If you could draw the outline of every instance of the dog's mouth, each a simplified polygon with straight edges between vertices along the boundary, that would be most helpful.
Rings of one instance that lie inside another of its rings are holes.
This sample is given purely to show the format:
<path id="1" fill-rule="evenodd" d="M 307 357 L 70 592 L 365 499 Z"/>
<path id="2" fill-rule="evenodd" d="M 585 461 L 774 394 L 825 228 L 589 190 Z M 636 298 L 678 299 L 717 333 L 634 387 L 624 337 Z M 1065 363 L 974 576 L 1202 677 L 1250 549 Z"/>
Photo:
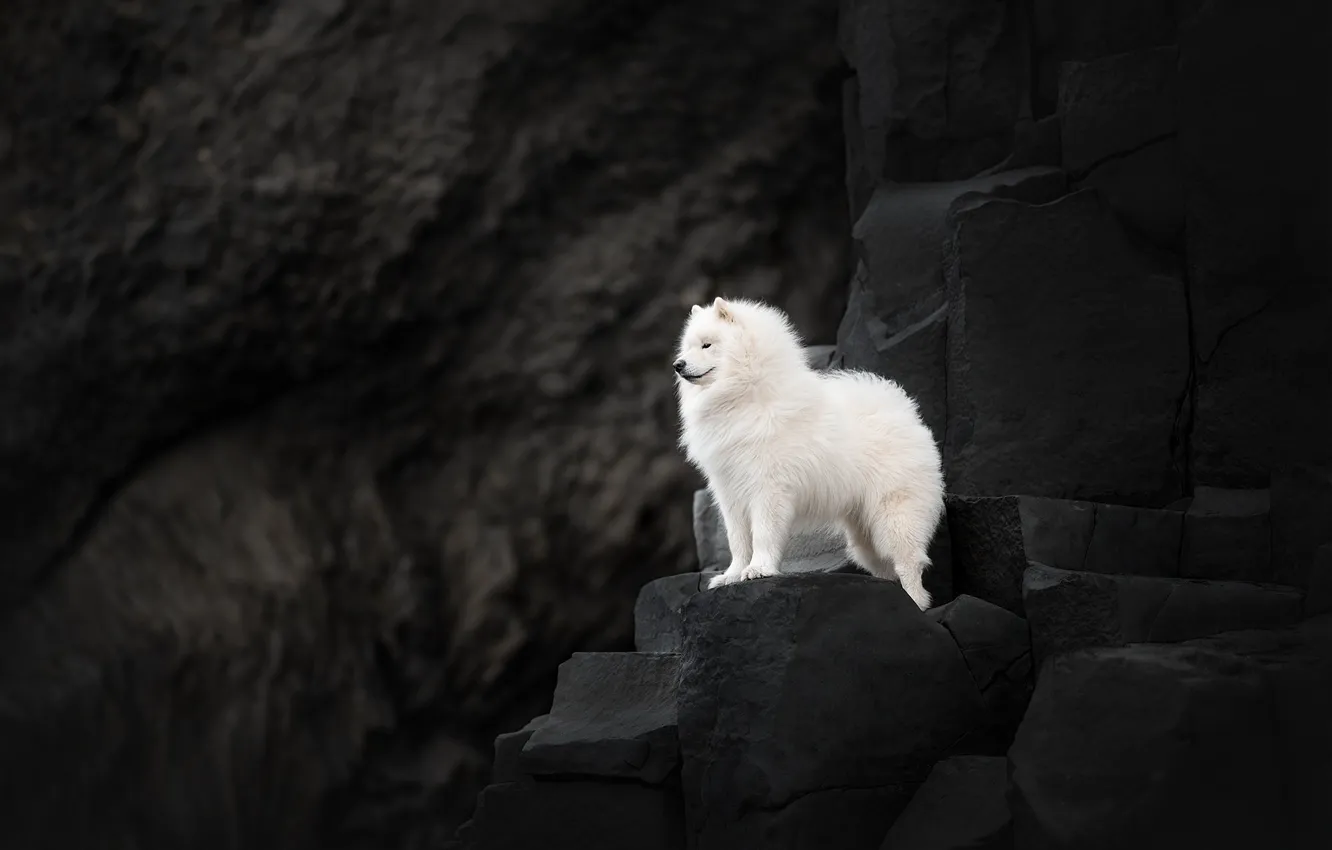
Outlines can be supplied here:
<path id="1" fill-rule="evenodd" d="M 686 381 L 692 384 L 697 382 L 704 377 L 713 372 L 716 367 L 715 366 L 703 372 L 691 375 L 683 373 L 679 373 L 679 376 Z"/>

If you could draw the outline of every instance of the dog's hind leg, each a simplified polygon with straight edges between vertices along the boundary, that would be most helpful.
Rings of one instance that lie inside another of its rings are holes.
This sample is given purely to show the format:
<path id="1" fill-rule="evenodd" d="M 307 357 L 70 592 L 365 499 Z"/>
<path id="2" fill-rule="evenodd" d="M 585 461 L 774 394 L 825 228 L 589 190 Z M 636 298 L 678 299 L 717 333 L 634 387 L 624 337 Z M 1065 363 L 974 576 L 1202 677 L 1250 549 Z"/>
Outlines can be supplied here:
<path id="1" fill-rule="evenodd" d="M 845 520 L 842 525 L 846 538 L 848 550 L 854 563 L 865 571 L 878 578 L 894 581 L 900 581 L 890 560 L 880 557 L 876 551 L 870 533 L 859 515 Z"/>
<path id="2" fill-rule="evenodd" d="M 925 500 L 899 494 L 894 494 L 882 500 L 875 506 L 878 510 L 867 518 L 873 549 L 881 559 L 889 560 L 904 589 L 922 611 L 931 607 L 931 597 L 923 584 L 923 573 L 932 565 L 926 552 L 938 522 L 941 508 Z"/>

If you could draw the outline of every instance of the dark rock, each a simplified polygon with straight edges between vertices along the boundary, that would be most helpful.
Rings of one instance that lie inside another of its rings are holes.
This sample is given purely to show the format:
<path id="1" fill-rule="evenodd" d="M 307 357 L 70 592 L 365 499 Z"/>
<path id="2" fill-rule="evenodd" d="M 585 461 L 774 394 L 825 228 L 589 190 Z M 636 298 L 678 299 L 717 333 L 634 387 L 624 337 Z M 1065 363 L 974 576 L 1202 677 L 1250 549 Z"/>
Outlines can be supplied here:
<path id="1" fill-rule="evenodd" d="M 684 666 L 679 698 L 680 737 L 691 846 L 697 849 L 747 847 L 877 847 L 889 825 L 931 768 L 953 745 L 984 720 L 985 709 L 963 659 L 949 633 L 919 611 L 896 583 L 858 576 L 801 575 L 749 581 L 693 596 L 685 606 Z"/>
<path id="2" fill-rule="evenodd" d="M 1176 38 L 1176 16 L 1174 6 L 1154 0 L 1033 0 L 1033 22 L 1038 46 L 1048 51 L 1059 60 L 1087 60 L 1172 43 Z"/>
<path id="3" fill-rule="evenodd" d="M 949 529 L 953 544 L 952 569 L 959 593 L 971 593 L 1021 615 L 1021 574 L 1031 561 L 1063 569 L 1121 575 L 1177 577 L 1184 514 L 1177 510 L 1160 510 L 1031 496 L 963 497 L 950 495 L 947 499 Z"/>
<path id="4" fill-rule="evenodd" d="M 1088 60 L 1173 43 L 1176 39 L 1176 18 L 1174 5 L 1156 0 L 1033 0 L 1033 25 L 1037 58 L 1036 110 L 1039 116 L 1055 110 L 1060 66 L 1067 60 Z"/>
<path id="5" fill-rule="evenodd" d="M 1080 569 L 1106 574 L 1170 577 L 1179 575 L 1179 556 L 1185 515 L 1179 511 L 1145 509 L 1119 505 L 1095 504 L 1091 541 Z M 1063 567 L 1064 563 L 1049 565 Z"/>
<path id="6" fill-rule="evenodd" d="M 1174 134 L 1176 127 L 1175 71 L 1178 58 L 1176 47 L 1169 46 L 1113 55 L 1085 62 L 1068 62 L 1061 67 L 1059 93 L 1063 168 L 1082 176 L 1096 165 L 1116 156 L 1123 156 L 1159 142 Z"/>
<path id="7" fill-rule="evenodd" d="M 1172 247 L 1179 243 L 1183 233 L 1185 215 L 1177 139 L 1171 137 L 1145 146 L 1124 155 L 1104 160 L 1076 184 L 1076 188 L 1091 187 L 1098 191 L 1126 226 L 1140 233 L 1159 246 Z"/>
<path id="8" fill-rule="evenodd" d="M 521 753 L 537 728 L 547 720 L 550 715 L 540 715 L 530 721 L 519 730 L 497 736 L 494 745 L 494 757 L 491 782 L 495 784 L 516 782 L 528 777 L 529 773 L 523 769 L 521 762 Z"/>
<path id="9" fill-rule="evenodd" d="M 1307 618 L 1332 613 L 1332 544 L 1325 544 L 1319 548 L 1315 556 L 1309 575 L 1308 587 L 1306 592 L 1304 613 Z"/>
<path id="10" fill-rule="evenodd" d="M 982 172 L 983 176 L 1002 172 L 1039 166 L 1059 167 L 1062 163 L 1062 147 L 1058 114 L 1052 114 L 1038 120 L 1020 119 L 1014 129 L 1013 152 L 1001 163 Z"/>
<path id="11" fill-rule="evenodd" d="M 1304 621 L 1290 629 L 1231 632 L 1188 643 L 1206 650 L 1231 653 L 1261 666 L 1275 703 L 1270 723 L 1278 743 L 1274 753 L 1280 761 L 1281 788 L 1287 807 L 1284 817 L 1272 818 L 1271 845 L 1307 850 L 1326 847 L 1332 842 L 1332 825 L 1327 816 L 1327 800 L 1332 799 L 1332 728 L 1326 720 L 1332 713 L 1332 618 L 1325 615 Z"/>
<path id="12" fill-rule="evenodd" d="M 537 780 L 531 782 L 498 784 L 485 788 L 479 797 L 470 832 L 463 846 L 469 850 L 552 850 L 556 848 L 577 848 L 581 850 L 682 850 L 686 847 L 682 799 L 678 787 L 644 786 L 629 781 Z"/>
<path id="13" fill-rule="evenodd" d="M 1239 629 L 1268 628 L 1288 625 L 1300 619 L 1304 595 L 1294 588 L 1249 583 L 1109 575 L 1061 570 L 1034 563 L 1025 573 L 1023 583 L 1024 606 L 1030 627 L 1034 660 L 1037 671 L 1053 655 L 1093 646 L 1117 646 L 1137 642 L 1177 642 Z"/>
<path id="14" fill-rule="evenodd" d="M 1189 375 L 1187 309 L 1181 280 L 1154 267 L 1128 240 L 1112 213 L 1093 191 L 1081 191 L 1045 205 L 1033 206 L 1010 200 L 987 200 L 960 209 L 946 255 L 949 302 L 948 429 L 944 452 L 950 489 L 965 495 L 1022 493 L 1032 495 L 1157 504 L 1179 496 L 1182 482 L 1171 440 Z"/>
<path id="15" fill-rule="evenodd" d="M 1026 568 L 1025 561 L 1034 561 L 1066 569 L 1083 569 L 1092 544 L 1092 537 L 1097 525 L 1097 511 L 1100 506 L 1088 502 L 1037 497 L 1017 497 L 1024 562 L 1022 569 Z M 1009 547 L 1015 550 L 1016 546 L 1010 542 Z M 1011 532 L 1013 526 L 1005 525 Z"/>
<path id="16" fill-rule="evenodd" d="M 855 222 L 864 210 L 881 175 L 883 151 L 876 146 L 874 161 L 870 162 L 866 149 L 865 133 L 861 129 L 860 91 L 858 79 L 853 73 L 843 83 L 843 107 L 842 111 L 844 132 L 845 176 L 849 209 L 849 221 Z"/>
<path id="17" fill-rule="evenodd" d="M 945 605 L 929 610 L 928 615 L 947 629 L 961 651 L 989 714 L 988 723 L 965 743 L 968 751 L 1001 754 L 1007 750 L 1028 703 L 1033 685 L 1032 659 L 1028 625 L 1025 620 L 1000 607 L 968 595 L 962 595 Z"/>
<path id="18" fill-rule="evenodd" d="M 1242 660 L 1192 647 L 1141 645 L 1085 651 L 1053 658 L 1043 672 L 1009 757 L 1012 766 L 1010 799 L 1015 847 L 1107 850 L 1130 847 L 1155 848 L 1288 846 L 1274 839 L 1272 828 L 1281 813 L 1282 776 L 1275 757 L 1271 699 L 1260 671 Z"/>
<path id="19" fill-rule="evenodd" d="M 1062 195 L 1065 184 L 1063 173 L 1056 168 L 1039 167 L 1006 172 L 959 181 L 935 183 L 893 183 L 880 185 L 852 230 L 856 249 L 868 272 L 867 286 L 872 300 L 873 314 L 884 327 L 869 334 L 876 337 L 893 335 L 943 304 L 942 248 L 949 235 L 948 214 L 961 197 L 971 195 L 1013 198 L 1032 203 L 1044 203 Z M 848 330 L 844 319 L 838 346 Z"/>
<path id="20" fill-rule="evenodd" d="M 952 552 L 954 592 L 980 598 L 1022 616 L 1022 576 L 1028 562 L 1024 545 L 1018 497 L 965 497 L 949 494 L 946 498 L 946 512 Z"/>
<path id="21" fill-rule="evenodd" d="M 675 693 L 679 681 L 680 663 L 678 655 L 661 653 L 578 652 L 561 665 L 551 714 L 539 724 L 522 750 L 519 766 L 528 774 L 570 774 L 630 778 L 653 784 L 663 782 L 679 764 Z"/>
<path id="22" fill-rule="evenodd" d="M 832 339 L 850 271 L 842 170 L 836 4 L 758 2 L 596 5 L 569 0 L 349 2 L 68 3 L 6 5 L 0 47 L 0 602 L 7 641 L 0 651 L 0 733 L 7 779 L 0 781 L 1 844 L 16 847 L 425 847 L 465 817 L 488 774 L 492 737 L 542 710 L 557 663 L 575 649 L 628 643 L 628 601 L 646 579 L 692 568 L 687 499 L 697 480 L 678 451 L 669 352 L 689 305 L 724 290 L 784 304 L 810 339 Z"/>
<path id="23" fill-rule="evenodd" d="M 1275 470 L 1305 464 L 1326 470 L 1332 460 L 1332 403 L 1327 392 L 1327 365 L 1332 357 L 1332 337 L 1325 332 L 1332 319 L 1332 254 L 1327 249 L 1327 233 L 1332 231 L 1332 159 L 1332 81 L 1325 59 L 1332 24 L 1323 6 L 1300 6 L 1280 15 L 1255 15 L 1253 5 L 1239 0 L 1187 4 L 1180 13 L 1178 94 L 1179 140 L 1185 187 L 1187 250 L 1196 358 L 1198 363 L 1196 407 L 1190 438 L 1194 477 L 1222 487 L 1262 488 Z"/>
<path id="24" fill-rule="evenodd" d="M 1332 544 L 1332 524 L 1327 521 L 1332 515 L 1332 469 L 1302 465 L 1278 467 L 1271 474 L 1271 512 L 1273 576 L 1277 582 L 1304 587 L 1309 581 L 1309 571 L 1320 548 Z"/>
<path id="25" fill-rule="evenodd" d="M 843 53 L 856 74 L 859 98 L 848 130 L 861 136 L 867 172 L 877 177 L 898 181 L 954 180 L 969 177 L 1003 159 L 1010 151 L 1012 129 L 1020 111 L 1025 75 L 1022 41 L 1015 21 L 1005 4 L 967 0 L 943 7 L 920 0 L 849 0 L 842 4 L 841 37 Z"/>
<path id="26" fill-rule="evenodd" d="M 825 370 L 829 368 L 836 352 L 836 345 L 818 345 L 816 346 L 809 346 L 805 348 L 806 357 L 811 367 L 817 370 Z"/>
<path id="27" fill-rule="evenodd" d="M 961 595 L 945 605 L 931 610 L 929 616 L 946 628 L 957 644 L 979 690 L 983 693 L 999 682 L 1007 671 L 1026 654 L 1030 652 L 1027 623 L 1024 619 L 1000 607 L 968 595 Z"/>
<path id="28" fill-rule="evenodd" d="M 688 598 L 705 587 L 702 573 L 692 572 L 660 578 L 646 584 L 640 591 L 634 609 L 635 631 L 635 647 L 638 652 L 667 653 L 680 651 L 682 622 L 681 609 Z"/>
<path id="29" fill-rule="evenodd" d="M 872 299 L 858 278 L 852 285 L 851 301 L 855 308 L 848 308 L 845 319 L 848 330 L 841 351 L 845 368 L 866 370 L 893 380 L 918 404 L 922 419 L 931 430 L 937 443 L 941 445 L 946 431 L 946 402 L 947 306 L 941 303 L 933 312 L 889 335 L 881 335 L 885 325 L 870 312 Z"/>
<path id="30" fill-rule="evenodd" d="M 882 845 L 881 850 L 1012 850 L 1012 824 L 1006 799 L 1008 764 L 1006 757 L 960 756 L 943 760 L 936 765 L 925 782 L 916 792 L 907 808 L 894 823 Z"/>
<path id="31" fill-rule="evenodd" d="M 1065 569 L 1121 575 L 1138 575 L 1167 577 L 1179 575 L 1179 556 L 1184 515 L 1179 510 L 1160 510 L 1035 497 L 1019 497 L 1019 506 L 1027 560 Z"/>
<path id="32" fill-rule="evenodd" d="M 1270 496 L 1267 490 L 1227 490 L 1202 486 L 1195 488 L 1194 498 L 1185 516 L 1184 545 L 1179 574 L 1187 577 L 1260 581 L 1272 580 L 1271 557 Z"/>
<path id="33" fill-rule="evenodd" d="M 838 335 L 839 362 L 846 368 L 866 370 L 895 380 L 919 402 L 926 422 L 942 442 L 945 425 L 945 385 L 946 317 L 941 251 L 948 235 L 947 214 L 960 197 L 976 194 L 1013 197 L 1032 202 L 1049 201 L 1062 193 L 1066 182 L 1058 169 L 1034 168 L 945 183 L 881 184 L 853 228 L 853 238 L 860 261 Z"/>
<path id="34" fill-rule="evenodd" d="M 1045 668 L 1009 757 L 1011 768 L 1010 800 L 1016 847 L 1104 850 L 1127 847 L 1166 849 L 1187 846 L 1226 848 L 1287 847 L 1309 850 L 1326 846 L 1332 837 L 1325 806 L 1332 791 L 1332 734 L 1325 721 L 1332 709 L 1332 618 L 1318 618 L 1287 629 L 1233 632 L 1172 646 L 1140 644 L 1075 652 L 1054 658 Z"/>

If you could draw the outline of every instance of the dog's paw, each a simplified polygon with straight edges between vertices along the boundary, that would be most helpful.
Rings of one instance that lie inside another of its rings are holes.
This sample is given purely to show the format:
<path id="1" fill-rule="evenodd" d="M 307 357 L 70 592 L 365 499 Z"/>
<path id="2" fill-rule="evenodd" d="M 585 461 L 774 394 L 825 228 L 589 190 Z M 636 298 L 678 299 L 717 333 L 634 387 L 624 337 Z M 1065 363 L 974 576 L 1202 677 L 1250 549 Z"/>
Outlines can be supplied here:
<path id="1" fill-rule="evenodd" d="M 777 575 L 777 570 L 771 567 L 755 566 L 751 565 L 743 569 L 740 575 L 740 581 L 745 581 Z"/>
<path id="2" fill-rule="evenodd" d="M 707 589 L 710 590 L 718 588 L 729 584 L 730 582 L 726 573 L 722 573 L 709 578 L 707 585 Z"/>

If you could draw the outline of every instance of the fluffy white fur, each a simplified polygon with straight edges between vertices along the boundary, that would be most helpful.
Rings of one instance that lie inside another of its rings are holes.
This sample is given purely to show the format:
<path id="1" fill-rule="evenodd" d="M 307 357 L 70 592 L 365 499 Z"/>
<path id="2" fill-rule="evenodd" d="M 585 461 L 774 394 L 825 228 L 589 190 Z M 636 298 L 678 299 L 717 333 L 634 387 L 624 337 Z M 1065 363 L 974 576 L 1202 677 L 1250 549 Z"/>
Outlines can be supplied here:
<path id="1" fill-rule="evenodd" d="M 695 306 L 685 326 L 676 359 L 683 446 L 690 461 L 704 474 L 721 511 L 733 560 L 725 572 L 712 580 L 710 587 L 776 574 L 792 533 L 834 526 L 846 534 L 849 552 L 857 564 L 875 576 L 898 581 L 922 610 L 931 605 L 921 577 L 929 565 L 927 549 L 943 511 L 943 480 L 939 450 L 914 401 L 894 382 L 866 373 L 845 371 L 819 372 L 808 367 L 798 335 L 783 312 L 762 302 L 716 299 L 710 307 Z"/>

